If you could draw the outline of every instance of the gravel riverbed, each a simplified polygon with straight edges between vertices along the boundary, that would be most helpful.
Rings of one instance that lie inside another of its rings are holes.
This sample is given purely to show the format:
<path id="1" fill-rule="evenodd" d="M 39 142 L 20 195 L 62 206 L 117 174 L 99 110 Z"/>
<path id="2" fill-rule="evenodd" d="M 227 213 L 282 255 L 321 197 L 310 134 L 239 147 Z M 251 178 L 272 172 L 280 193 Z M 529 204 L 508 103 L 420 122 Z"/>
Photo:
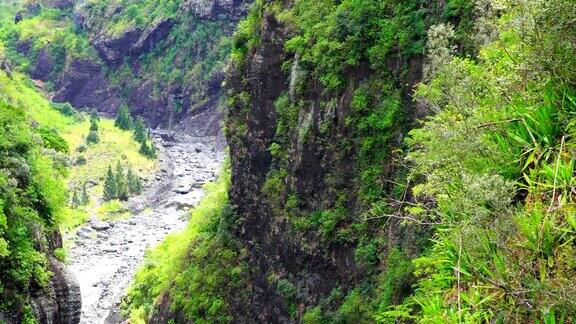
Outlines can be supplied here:
<path id="1" fill-rule="evenodd" d="M 159 152 L 160 167 L 158 172 L 145 182 L 145 187 L 142 195 L 130 199 L 127 205 L 133 211 L 129 218 L 116 221 L 104 222 L 93 219 L 75 233 L 74 242 L 69 254 L 70 266 L 80 285 L 82 300 L 82 314 L 81 323 L 117 323 L 121 321 L 118 315 L 118 305 L 137 267 L 143 260 L 146 249 L 154 246 L 170 233 L 184 228 L 189 209 L 198 203 L 203 195 L 202 185 L 215 179 L 223 159 L 223 153 L 215 148 L 214 139 L 188 137 L 175 139 L 173 134 L 165 132 L 154 134 Z"/>

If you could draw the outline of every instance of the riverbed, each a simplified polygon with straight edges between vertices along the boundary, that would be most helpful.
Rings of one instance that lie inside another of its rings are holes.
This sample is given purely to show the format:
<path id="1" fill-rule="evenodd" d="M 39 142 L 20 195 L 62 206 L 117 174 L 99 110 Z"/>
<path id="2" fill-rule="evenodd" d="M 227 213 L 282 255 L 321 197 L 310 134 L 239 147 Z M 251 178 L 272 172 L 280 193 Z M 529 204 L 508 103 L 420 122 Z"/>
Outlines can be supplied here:
<path id="1" fill-rule="evenodd" d="M 115 221 L 105 222 L 93 218 L 90 222 L 78 230 L 69 254 L 70 267 L 79 282 L 82 296 L 82 312 L 81 323 L 119 323 L 118 305 L 136 269 L 143 260 L 146 249 L 155 246 L 166 236 L 185 227 L 190 208 L 197 204 L 203 195 L 202 184 L 216 179 L 224 154 L 217 149 L 213 138 L 184 136 L 177 138 L 169 132 L 158 132 L 154 135 L 158 153 L 160 166 L 158 171 L 145 181 L 143 195 L 129 199 L 127 205 L 132 212 L 128 218 Z"/>

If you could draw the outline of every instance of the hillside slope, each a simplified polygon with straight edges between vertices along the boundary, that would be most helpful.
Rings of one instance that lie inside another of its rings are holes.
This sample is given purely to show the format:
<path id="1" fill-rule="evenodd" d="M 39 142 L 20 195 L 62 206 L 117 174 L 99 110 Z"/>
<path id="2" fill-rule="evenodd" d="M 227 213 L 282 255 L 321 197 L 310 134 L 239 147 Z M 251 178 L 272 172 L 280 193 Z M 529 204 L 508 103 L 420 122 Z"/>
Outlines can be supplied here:
<path id="1" fill-rule="evenodd" d="M 122 105 L 128 105 L 134 114 L 145 117 L 151 126 L 176 127 L 188 133 L 213 135 L 219 132 L 219 104 L 224 65 L 229 52 L 229 38 L 237 21 L 245 14 L 246 4 L 240 1 L 101 1 L 80 2 L 39 0 L 27 2 L 17 13 L 13 23 L 4 23 L 1 34 L 8 47 L 14 49 L 8 53 L 12 60 L 37 79 L 47 82 L 56 102 L 68 102 L 78 109 L 95 109 L 112 117 Z"/>
<path id="2" fill-rule="evenodd" d="M 2 43 L 0 41 L 0 61 L 4 67 L 0 71 L 0 285 L 0 322 L 33 323 L 37 320 L 43 322 L 78 322 L 80 314 L 80 291 L 77 283 L 62 261 L 63 244 L 59 226 L 65 217 L 64 208 L 68 203 L 64 181 L 67 172 L 66 157 L 68 147 L 63 139 L 55 133 L 46 133 L 31 121 L 28 107 L 23 107 L 10 96 L 10 88 L 18 86 L 4 60 Z"/>

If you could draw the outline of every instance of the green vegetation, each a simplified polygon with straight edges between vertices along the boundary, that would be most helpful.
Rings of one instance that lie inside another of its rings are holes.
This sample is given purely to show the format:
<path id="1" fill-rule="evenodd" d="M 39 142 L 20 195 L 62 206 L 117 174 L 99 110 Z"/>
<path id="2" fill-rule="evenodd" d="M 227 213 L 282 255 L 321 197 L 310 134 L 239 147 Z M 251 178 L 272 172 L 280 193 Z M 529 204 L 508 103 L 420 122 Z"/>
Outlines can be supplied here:
<path id="1" fill-rule="evenodd" d="M 121 201 L 125 201 L 132 195 L 141 193 L 142 189 L 142 184 L 140 178 L 136 175 L 134 173 L 130 166 L 126 172 L 119 160 L 116 165 L 116 169 L 115 173 L 109 165 L 104 184 L 103 200 L 108 201 L 116 199 Z"/>
<path id="2" fill-rule="evenodd" d="M 347 243 L 356 245 L 356 262 L 365 279 L 344 294 L 309 305 L 304 313 L 292 314 L 293 294 L 286 295 L 286 282 L 279 289 L 290 315 L 307 322 L 388 322 L 399 321 L 432 322 L 562 322 L 575 317 L 574 286 L 569 280 L 574 274 L 573 242 L 574 238 L 573 203 L 574 165 L 572 136 L 576 108 L 575 39 L 573 18 L 576 8 L 571 1 L 492 1 L 450 0 L 441 5 L 418 1 L 316 1 L 298 0 L 286 6 L 278 2 L 256 2 L 234 37 L 232 59 L 241 84 L 230 94 L 227 127 L 229 142 L 241 152 L 252 135 L 246 125 L 253 110 L 248 77 L 254 77 L 245 62 L 253 48 L 259 46 L 263 23 L 276 20 L 288 34 L 283 50 L 292 58 L 283 64 L 283 72 L 290 72 L 290 88 L 275 100 L 276 135 L 267 148 L 274 161 L 261 190 L 273 212 L 267 217 L 288 220 L 301 246 L 331 256 Z M 305 154 L 321 155 L 324 180 L 312 197 L 297 197 L 298 183 L 307 180 L 297 173 Z M 393 235 L 403 231 L 418 231 L 430 226 L 432 239 L 413 238 L 409 255 Z M 345 183 L 347 172 L 353 172 L 354 185 Z M 344 127 L 326 118 L 344 118 Z M 352 171 L 338 166 L 349 163 L 353 155 Z M 411 88 L 422 78 L 413 97 Z M 419 123 L 414 116 L 430 115 Z M 422 77 L 417 68 L 423 63 Z"/>
<path id="3" fill-rule="evenodd" d="M 130 315 L 133 322 L 143 322 L 154 312 L 155 301 L 161 298 L 169 298 L 172 309 L 179 309 L 185 321 L 230 322 L 234 314 L 229 303 L 230 297 L 242 295 L 242 291 L 245 286 L 245 267 L 240 260 L 243 253 L 228 233 L 234 215 L 228 202 L 227 192 L 230 182 L 230 174 L 226 167 L 217 182 L 206 185 L 206 197 L 192 210 L 187 228 L 181 232 L 170 235 L 158 246 L 147 253 L 144 265 L 138 270 L 122 306 Z"/>
<path id="4" fill-rule="evenodd" d="M 122 106 L 121 106 L 117 113 L 117 115 L 115 121 L 115 126 L 123 130 L 128 130 L 132 129 L 133 125 L 133 122 L 129 107 L 124 105 Z"/>
<path id="5" fill-rule="evenodd" d="M 12 312 L 21 317 L 22 321 L 27 323 L 33 320 L 28 298 L 31 294 L 49 283 L 50 273 L 47 268 L 48 264 L 48 257 L 55 252 L 49 249 L 45 240 L 57 231 L 63 216 L 63 207 L 66 203 L 64 184 L 64 175 L 57 161 L 58 153 L 43 146 L 37 139 L 39 135 L 29 124 L 25 110 L 0 101 L 0 312 Z"/>
<path id="6" fill-rule="evenodd" d="M 0 38 L 6 45 L 6 54 L 13 65 L 24 71 L 29 71 L 33 63 L 39 55 L 48 55 L 51 59 L 51 70 L 47 78 L 55 83 L 68 63 L 75 59 L 87 59 L 98 62 L 98 55 L 90 44 L 87 36 L 76 32 L 73 26 L 71 17 L 67 17 L 58 9 L 41 6 L 40 10 L 36 15 L 24 14 L 24 19 L 17 23 L 14 22 L 14 7 L 20 8 L 22 1 L 9 1 L 0 5 Z M 28 44 L 28 53 L 17 52 L 18 44 Z"/>
<path id="7" fill-rule="evenodd" d="M 432 247 L 424 255 L 414 261 L 419 278 L 414 296 L 405 300 L 403 304 L 379 315 L 380 319 L 391 318 L 417 319 L 424 322 L 437 320 L 447 322 L 552 322 L 574 318 L 576 306 L 573 298 L 576 288 L 571 279 L 575 275 L 573 244 L 575 229 L 572 187 L 574 182 L 572 126 L 576 109 L 575 74 L 571 68 L 576 62 L 576 56 L 570 48 L 576 39 L 570 16 L 576 12 L 575 3 L 557 0 L 541 5 L 534 1 L 508 2 L 496 25 L 500 32 L 497 39 L 482 46 L 475 61 L 451 55 L 436 70 L 430 81 L 420 85 L 417 92 L 437 113 L 426 120 L 422 128 L 412 131 L 409 142 L 413 150 L 407 157 L 415 164 L 412 178 L 424 177 L 413 190 L 418 198 L 418 206 L 410 210 L 420 219 L 438 223 Z M 532 22 L 528 29 L 509 23 L 518 20 Z M 436 203 L 432 205 L 423 202 L 431 199 Z"/>

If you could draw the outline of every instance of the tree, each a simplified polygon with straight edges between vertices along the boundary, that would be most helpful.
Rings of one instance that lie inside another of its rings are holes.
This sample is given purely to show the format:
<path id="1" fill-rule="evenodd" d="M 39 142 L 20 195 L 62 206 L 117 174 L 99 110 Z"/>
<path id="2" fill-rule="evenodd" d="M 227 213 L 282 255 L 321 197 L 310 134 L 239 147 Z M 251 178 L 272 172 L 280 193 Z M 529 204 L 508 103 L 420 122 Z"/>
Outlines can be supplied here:
<path id="1" fill-rule="evenodd" d="M 90 116 L 91 120 L 94 120 L 99 121 L 100 119 L 100 118 L 96 109 L 94 108 L 92 108 L 90 112 Z"/>
<path id="2" fill-rule="evenodd" d="M 124 105 L 125 106 L 121 106 L 117 114 L 115 121 L 115 125 L 119 128 L 124 130 L 128 130 L 132 128 L 133 124 L 132 118 L 131 116 L 129 107 Z"/>
<path id="3" fill-rule="evenodd" d="M 127 177 L 128 187 L 131 194 L 135 194 L 137 195 L 141 193 L 142 191 L 142 185 L 139 176 L 135 175 L 130 167 L 129 166 L 127 173 Z"/>
<path id="4" fill-rule="evenodd" d="M 109 165 L 106 178 L 105 177 L 104 188 L 104 200 L 107 201 L 112 200 L 118 198 L 118 189 L 116 177 L 113 172 L 111 166 Z"/>
<path id="5" fill-rule="evenodd" d="M 81 205 L 81 203 L 80 199 L 78 195 L 78 191 L 76 187 L 74 187 L 73 192 L 72 203 L 72 207 L 76 208 L 77 207 Z"/>
<path id="6" fill-rule="evenodd" d="M 91 121 L 90 130 L 91 131 L 93 131 L 98 132 L 99 128 L 98 124 L 98 120 L 94 118 L 91 118 L 90 123 Z"/>
<path id="7" fill-rule="evenodd" d="M 87 192 L 86 183 L 83 183 L 82 188 L 81 204 L 84 206 L 86 206 L 89 202 L 90 199 L 88 194 Z"/>
<path id="8" fill-rule="evenodd" d="M 129 196 L 129 193 L 128 186 L 125 173 L 121 164 L 119 160 L 116 167 L 116 175 L 117 195 L 118 199 L 123 200 L 127 200 Z"/>
<path id="9" fill-rule="evenodd" d="M 148 145 L 148 141 L 144 141 L 141 143 L 141 147 L 139 152 L 150 159 L 154 159 L 156 156 L 156 151 L 153 145 L 154 144 Z"/>
<path id="10" fill-rule="evenodd" d="M 146 133 L 146 127 L 144 121 L 142 117 L 138 117 L 134 125 L 134 136 L 135 140 L 141 143 L 145 141 L 147 136 Z"/>
<path id="11" fill-rule="evenodd" d="M 91 130 L 86 138 L 86 143 L 90 145 L 91 144 L 95 144 L 99 142 L 99 137 L 97 132 L 92 130 Z"/>

